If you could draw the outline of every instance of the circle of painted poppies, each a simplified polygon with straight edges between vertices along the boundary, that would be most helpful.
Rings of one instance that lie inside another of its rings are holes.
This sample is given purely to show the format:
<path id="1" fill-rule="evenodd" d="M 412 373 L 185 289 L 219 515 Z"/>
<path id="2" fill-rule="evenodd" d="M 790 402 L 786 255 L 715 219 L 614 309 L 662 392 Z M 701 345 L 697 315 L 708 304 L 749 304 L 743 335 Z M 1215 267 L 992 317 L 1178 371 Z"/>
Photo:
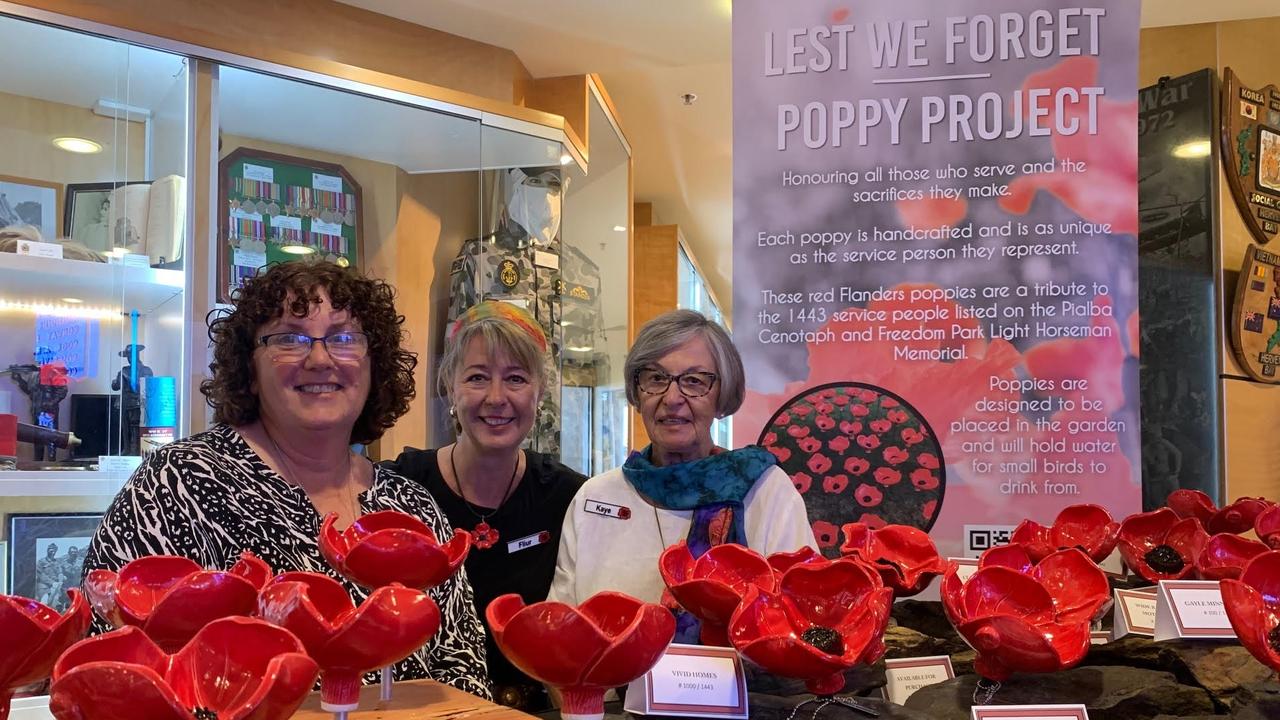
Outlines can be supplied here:
<path id="1" fill-rule="evenodd" d="M 927 531 L 934 525 L 945 492 L 945 465 L 938 439 L 924 417 L 906 401 L 883 388 L 864 383 L 842 382 L 808 388 L 781 406 L 766 425 L 757 442 L 775 455 L 781 468 L 789 474 L 804 499 L 818 544 L 825 555 L 838 557 L 839 529 L 844 523 L 861 522 L 877 527 L 889 524 L 907 525 Z"/>

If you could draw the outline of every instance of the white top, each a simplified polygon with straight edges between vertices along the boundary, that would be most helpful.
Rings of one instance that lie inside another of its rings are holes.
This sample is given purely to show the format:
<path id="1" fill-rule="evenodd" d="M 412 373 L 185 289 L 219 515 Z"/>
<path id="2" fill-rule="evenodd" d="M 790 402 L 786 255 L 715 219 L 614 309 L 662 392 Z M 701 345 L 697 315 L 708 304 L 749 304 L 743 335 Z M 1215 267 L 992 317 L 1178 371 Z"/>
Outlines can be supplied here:
<path id="1" fill-rule="evenodd" d="M 645 501 L 626 480 L 620 467 L 589 479 L 576 494 L 565 518 L 555 574 L 548 598 L 576 605 L 602 590 L 616 590 L 648 602 L 659 602 L 665 586 L 658 568 L 659 555 L 667 547 L 687 538 L 694 512 L 656 508 Z M 766 470 L 744 498 L 745 513 L 744 526 L 748 547 L 762 554 L 796 551 L 805 545 L 818 549 L 804 503 L 787 474 L 775 465 Z"/>

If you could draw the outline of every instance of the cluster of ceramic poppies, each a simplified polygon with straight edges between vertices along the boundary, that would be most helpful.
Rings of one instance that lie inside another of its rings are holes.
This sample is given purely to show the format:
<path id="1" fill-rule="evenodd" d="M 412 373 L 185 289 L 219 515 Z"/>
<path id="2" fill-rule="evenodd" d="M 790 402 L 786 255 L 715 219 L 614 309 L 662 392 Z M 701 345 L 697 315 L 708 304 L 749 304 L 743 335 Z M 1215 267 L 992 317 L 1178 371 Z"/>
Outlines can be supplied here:
<path id="1" fill-rule="evenodd" d="M 830 695 L 844 688 L 843 672 L 859 663 L 874 663 L 884 652 L 883 638 L 893 598 L 916 594 L 946 567 L 927 534 L 913 527 L 889 525 L 877 530 L 861 522 L 844 525 L 845 543 L 841 546 L 842 558 L 830 560 L 807 548 L 791 553 L 779 553 L 766 557 L 737 545 L 716 545 L 695 560 L 684 542 L 668 548 L 660 558 L 660 571 L 673 601 L 700 619 L 703 643 L 733 646 L 742 655 L 773 674 L 801 678 L 815 695 Z"/>
<path id="2" fill-rule="evenodd" d="M 1280 543 L 1280 519 L 1274 503 L 1261 498 L 1242 498 L 1222 508 L 1217 508 L 1205 494 L 1195 490 L 1178 490 L 1170 494 L 1165 507 L 1128 517 L 1121 523 L 1118 548 L 1128 568 L 1150 582 L 1197 577 L 1208 580 L 1220 580 L 1239 577 L 1248 561 L 1268 550 L 1268 544 L 1239 536 L 1257 526 L 1257 535 L 1268 543 Z"/>
<path id="3" fill-rule="evenodd" d="M 274 576 L 265 562 L 246 552 L 229 571 L 207 571 L 188 559 L 170 556 L 143 557 L 129 563 L 118 573 L 98 569 L 85 578 L 86 599 L 73 589 L 70 608 L 62 616 L 36 601 L 9 596 L 0 597 L 0 636 L 13 640 L 0 656 L 0 720 L 8 715 L 8 699 L 15 688 L 52 676 L 50 711 L 59 719 L 136 717 L 157 718 L 285 718 L 295 711 L 320 675 L 324 705 L 331 710 L 355 709 L 361 674 L 407 657 L 435 634 L 441 621 L 438 608 L 424 590 L 449 578 L 461 564 L 470 549 L 470 537 L 464 530 L 442 545 L 428 526 L 410 515 L 386 511 L 363 516 L 341 533 L 327 517 L 319 539 L 322 553 L 340 575 L 373 591 L 357 608 L 340 582 L 320 573 L 292 572 Z M 81 641 L 91 619 L 90 606 L 118 630 Z"/>

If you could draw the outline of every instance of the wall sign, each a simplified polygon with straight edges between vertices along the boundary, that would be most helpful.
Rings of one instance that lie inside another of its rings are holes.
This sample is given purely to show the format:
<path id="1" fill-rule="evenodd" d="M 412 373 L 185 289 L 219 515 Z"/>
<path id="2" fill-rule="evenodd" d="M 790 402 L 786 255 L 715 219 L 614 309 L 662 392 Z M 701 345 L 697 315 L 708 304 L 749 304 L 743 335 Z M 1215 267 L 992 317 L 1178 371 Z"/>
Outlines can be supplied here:
<path id="1" fill-rule="evenodd" d="M 1257 381 L 1271 383 L 1280 382 L 1277 370 L 1280 365 L 1280 255 L 1250 244 L 1246 252 L 1237 283 L 1232 315 L 1231 340 L 1238 360 L 1250 377 Z"/>
<path id="2" fill-rule="evenodd" d="M 1025 517 L 1048 523 L 1067 504 L 1097 502 L 1119 518 L 1141 509 L 1137 353 L 1137 59 L 1139 2 L 976 0 L 960 4 L 923 0 L 857 1 L 832 5 L 741 0 L 734 6 L 734 332 L 746 366 L 747 400 L 733 421 L 737 444 L 759 442 L 775 453 L 803 493 L 822 550 L 835 552 L 842 522 L 896 522 L 929 530 L 943 556 L 965 555 L 965 528 L 1015 525 Z"/>

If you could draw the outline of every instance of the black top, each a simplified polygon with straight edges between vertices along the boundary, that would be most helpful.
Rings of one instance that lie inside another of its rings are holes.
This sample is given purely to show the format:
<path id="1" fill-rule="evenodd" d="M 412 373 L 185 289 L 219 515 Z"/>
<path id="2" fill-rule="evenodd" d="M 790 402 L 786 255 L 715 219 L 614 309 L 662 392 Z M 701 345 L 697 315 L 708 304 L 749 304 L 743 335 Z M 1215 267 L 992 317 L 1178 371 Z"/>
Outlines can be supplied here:
<path id="1" fill-rule="evenodd" d="M 539 684 L 511 664 L 494 643 L 484 611 L 493 599 L 506 593 L 519 593 L 527 604 L 546 600 L 554 574 L 563 520 L 575 494 L 586 478 L 548 455 L 525 450 L 526 468 L 521 481 L 508 500 L 485 521 L 498 532 L 498 541 L 491 547 L 484 550 L 473 545 L 465 562 L 465 569 L 474 592 L 476 612 L 486 629 L 489 674 L 495 686 L 508 685 Z M 452 526 L 471 531 L 481 520 L 446 483 L 437 463 L 437 451 L 406 448 L 395 461 L 386 464 L 393 472 L 423 484 L 434 498 Z M 473 506 L 486 516 L 492 508 Z"/>

